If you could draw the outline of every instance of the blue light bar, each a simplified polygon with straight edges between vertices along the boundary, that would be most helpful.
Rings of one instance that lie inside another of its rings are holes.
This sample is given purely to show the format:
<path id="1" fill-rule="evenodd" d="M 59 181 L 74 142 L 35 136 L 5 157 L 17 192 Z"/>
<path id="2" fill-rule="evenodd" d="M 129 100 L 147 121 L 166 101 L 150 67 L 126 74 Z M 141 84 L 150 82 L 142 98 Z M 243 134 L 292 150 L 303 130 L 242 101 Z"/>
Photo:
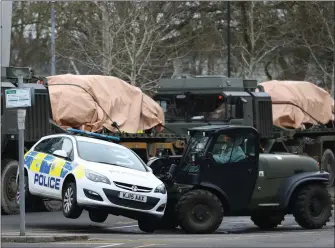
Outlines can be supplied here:
<path id="1" fill-rule="evenodd" d="M 109 140 L 120 141 L 120 138 L 115 136 L 106 135 L 90 132 L 77 129 L 72 128 L 68 128 L 67 131 L 70 132 L 80 134 L 82 134 L 98 138 L 109 139 Z"/>

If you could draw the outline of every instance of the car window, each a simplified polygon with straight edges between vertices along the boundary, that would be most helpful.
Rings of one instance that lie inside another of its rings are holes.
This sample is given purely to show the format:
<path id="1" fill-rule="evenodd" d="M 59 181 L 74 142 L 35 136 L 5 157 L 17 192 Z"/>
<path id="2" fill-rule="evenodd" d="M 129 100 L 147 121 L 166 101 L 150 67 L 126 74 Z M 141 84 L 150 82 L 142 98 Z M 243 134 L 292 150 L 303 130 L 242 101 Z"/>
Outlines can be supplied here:
<path id="1" fill-rule="evenodd" d="M 148 171 L 145 167 L 144 162 L 130 150 L 126 148 L 106 144 L 96 143 L 85 141 L 78 141 L 78 154 L 81 159 L 92 162 L 103 163 L 107 165 L 114 165 L 128 168 L 141 171 Z"/>
<path id="2" fill-rule="evenodd" d="M 61 149 L 65 151 L 69 154 L 71 154 L 73 150 L 73 145 L 72 140 L 68 138 L 65 138 L 62 140 Z"/>
<path id="3" fill-rule="evenodd" d="M 47 139 L 45 139 L 43 140 L 35 146 L 34 151 L 40 152 L 44 152 L 43 150 L 44 148 L 48 143 L 51 139 L 49 138 Z"/>
<path id="4" fill-rule="evenodd" d="M 62 145 L 63 141 L 62 143 L 63 138 L 62 137 L 58 137 L 56 138 L 52 138 L 48 144 L 44 147 L 42 152 L 49 154 L 53 154 L 53 152 L 57 150 L 61 150 L 62 149 Z"/>
<path id="5" fill-rule="evenodd" d="M 71 139 L 66 137 L 62 139 L 61 148 L 63 150 L 67 152 L 68 156 L 71 159 L 69 160 L 73 160 L 74 156 L 73 158 L 73 143 Z"/>

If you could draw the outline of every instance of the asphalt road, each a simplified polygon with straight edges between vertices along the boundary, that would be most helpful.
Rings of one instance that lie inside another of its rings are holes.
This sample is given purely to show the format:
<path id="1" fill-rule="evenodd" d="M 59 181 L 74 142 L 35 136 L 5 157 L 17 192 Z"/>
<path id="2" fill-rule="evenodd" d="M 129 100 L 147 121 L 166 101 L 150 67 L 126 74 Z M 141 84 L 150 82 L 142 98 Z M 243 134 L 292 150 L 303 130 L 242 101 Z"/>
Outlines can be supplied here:
<path id="1" fill-rule="evenodd" d="M 53 243 L 35 243 L 31 244 L 27 243 L 22 244 L 18 243 L 2 243 L 1 247 L 23 247 L 27 248 L 32 247 L 57 247 L 103 248 L 114 247 L 119 248 L 130 247 L 134 248 L 155 247 L 162 247 L 166 248 L 179 247 L 191 248 L 202 247 L 321 247 L 334 247 L 334 217 L 328 225 L 322 229 L 318 230 L 305 230 L 299 227 L 292 216 L 288 215 L 282 225 L 275 230 L 265 232 L 260 230 L 254 226 L 249 217 L 226 217 L 220 227 L 215 234 L 207 235 L 187 235 L 178 229 L 171 231 L 159 231 L 152 234 L 147 234 L 140 231 L 137 226 L 137 222 L 129 219 L 110 215 L 106 222 L 102 224 L 93 223 L 89 220 L 87 212 L 85 210 L 79 219 L 75 220 L 66 219 L 61 212 L 51 213 L 30 213 L 26 215 L 26 233 L 35 235 L 71 233 L 89 234 L 91 239 L 88 241 L 79 242 Z M 1 223 L 2 234 L 13 234 L 19 232 L 19 215 L 14 216 L 2 216 Z"/>

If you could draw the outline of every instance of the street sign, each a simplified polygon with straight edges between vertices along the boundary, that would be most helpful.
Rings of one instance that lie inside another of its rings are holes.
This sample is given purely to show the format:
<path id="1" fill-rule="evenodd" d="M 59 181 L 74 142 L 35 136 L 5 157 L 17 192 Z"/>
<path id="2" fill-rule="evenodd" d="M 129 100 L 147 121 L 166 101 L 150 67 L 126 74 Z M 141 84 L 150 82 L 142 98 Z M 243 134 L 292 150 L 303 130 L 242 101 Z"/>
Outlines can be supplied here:
<path id="1" fill-rule="evenodd" d="M 30 107 L 31 105 L 31 89 L 29 88 L 18 88 L 14 89 L 7 89 L 5 90 L 6 100 L 6 108 L 19 108 Z"/>

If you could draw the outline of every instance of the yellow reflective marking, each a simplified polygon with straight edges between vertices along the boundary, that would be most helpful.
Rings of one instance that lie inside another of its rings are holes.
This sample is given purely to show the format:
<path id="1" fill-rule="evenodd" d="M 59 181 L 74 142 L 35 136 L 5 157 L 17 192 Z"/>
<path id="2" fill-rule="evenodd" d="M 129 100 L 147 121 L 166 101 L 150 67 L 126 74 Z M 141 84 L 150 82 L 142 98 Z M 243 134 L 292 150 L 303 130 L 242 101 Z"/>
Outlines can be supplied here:
<path id="1" fill-rule="evenodd" d="M 74 169 L 73 174 L 77 177 L 75 178 L 80 179 L 84 177 L 85 173 L 84 167 L 83 165 L 79 165 Z"/>
<path id="2" fill-rule="evenodd" d="M 34 172 L 39 172 L 41 167 L 42 162 L 45 158 L 48 155 L 44 153 L 37 153 L 32 162 L 31 167 L 30 165 L 30 170 Z"/>
<path id="3" fill-rule="evenodd" d="M 66 162 L 65 160 L 58 158 L 56 158 L 52 164 L 49 172 L 49 175 L 56 177 L 60 177 L 61 176 L 61 172 Z"/>

